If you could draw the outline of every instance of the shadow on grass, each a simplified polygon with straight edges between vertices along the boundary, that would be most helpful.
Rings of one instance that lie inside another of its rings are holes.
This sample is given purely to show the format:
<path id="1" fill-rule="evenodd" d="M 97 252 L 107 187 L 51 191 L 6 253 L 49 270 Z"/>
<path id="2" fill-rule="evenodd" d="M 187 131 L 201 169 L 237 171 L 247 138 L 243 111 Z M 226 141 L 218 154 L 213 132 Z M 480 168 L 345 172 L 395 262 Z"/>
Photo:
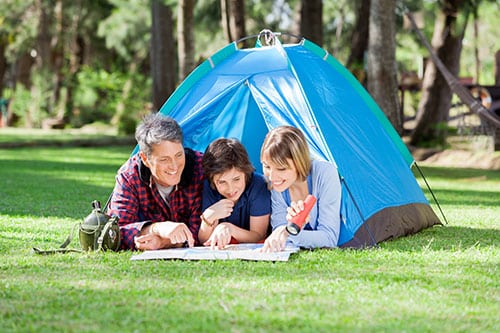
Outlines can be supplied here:
<path id="1" fill-rule="evenodd" d="M 471 168 L 458 168 L 436 167 L 425 167 L 419 166 L 425 178 L 436 178 L 453 180 L 464 179 L 470 179 L 472 180 L 478 177 L 482 177 L 485 181 L 486 180 L 500 181 L 500 171 L 496 170 L 475 169 Z M 413 172 L 417 178 L 422 178 L 418 170 L 414 169 L 413 168 Z"/>
<path id="2" fill-rule="evenodd" d="M 500 230 L 496 229 L 489 229 L 471 228 L 459 226 L 434 226 L 434 227 L 423 230 L 416 234 L 380 243 L 380 246 L 385 249 L 395 249 L 405 251 L 412 251 L 431 250 L 435 251 L 468 249 L 475 247 L 485 247 L 489 246 L 500 247 Z"/>
<path id="3" fill-rule="evenodd" d="M 438 189 L 440 190 L 433 189 L 434 194 L 441 205 L 449 205 L 472 206 L 480 207 L 481 206 L 487 206 L 494 207 L 500 204 L 500 193 L 493 191 L 460 190 Z M 429 198 L 429 202 L 434 203 L 434 199 L 430 196 L 430 192 L 424 188 L 424 192 L 427 198 Z"/>
<path id="4" fill-rule="evenodd" d="M 0 213 L 12 216 L 36 216 L 41 217 L 48 216 L 80 218 L 87 215 L 91 209 L 91 202 L 98 199 L 104 204 L 113 190 L 114 178 L 117 167 L 109 164 L 91 163 L 75 163 L 33 160 L 1 160 L 0 165 L 0 196 L 1 200 Z M 95 185 L 101 181 L 104 185 Z"/>
<path id="5" fill-rule="evenodd" d="M 428 167 L 420 167 L 431 188 L 440 204 L 468 205 L 481 206 L 485 205 L 490 206 L 497 206 L 500 199 L 500 194 L 498 191 L 464 190 L 463 189 L 457 190 L 443 189 L 432 185 L 434 180 L 439 180 L 447 182 L 455 181 L 464 184 L 472 184 L 484 182 L 489 182 L 489 184 L 494 184 L 491 182 L 500 182 L 500 171 L 496 170 L 471 169 L 459 168 Z M 434 202 L 430 195 L 430 191 L 426 185 L 422 185 L 422 188 L 431 202 Z M 422 179 L 422 176 L 414 169 L 414 173 L 417 179 Z"/>

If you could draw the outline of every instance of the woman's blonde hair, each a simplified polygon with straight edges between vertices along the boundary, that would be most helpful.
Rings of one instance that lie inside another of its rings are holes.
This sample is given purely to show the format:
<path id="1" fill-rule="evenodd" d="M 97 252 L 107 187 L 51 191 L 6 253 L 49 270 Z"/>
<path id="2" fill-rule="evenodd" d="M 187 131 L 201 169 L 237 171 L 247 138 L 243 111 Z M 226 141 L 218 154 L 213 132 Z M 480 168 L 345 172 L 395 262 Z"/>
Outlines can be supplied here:
<path id="1" fill-rule="evenodd" d="M 299 180 L 304 181 L 307 177 L 310 171 L 311 165 L 311 159 L 308 145 L 304 135 L 301 130 L 291 126 L 280 126 L 271 130 L 266 136 L 263 143 L 260 156 L 261 160 L 265 157 L 274 163 L 282 167 L 289 168 L 290 166 L 287 159 L 291 159 L 295 165 L 298 175 Z"/>

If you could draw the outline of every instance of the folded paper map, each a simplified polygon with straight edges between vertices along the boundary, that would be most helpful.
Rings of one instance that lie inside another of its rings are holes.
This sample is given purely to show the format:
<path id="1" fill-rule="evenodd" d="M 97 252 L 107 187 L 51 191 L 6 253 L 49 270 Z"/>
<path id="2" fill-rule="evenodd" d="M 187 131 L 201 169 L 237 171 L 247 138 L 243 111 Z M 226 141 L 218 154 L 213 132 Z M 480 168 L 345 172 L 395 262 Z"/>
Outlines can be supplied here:
<path id="1" fill-rule="evenodd" d="M 290 254 L 300 251 L 298 247 L 287 247 L 284 251 L 269 253 L 259 252 L 263 245 L 262 243 L 246 243 L 244 244 L 235 244 L 227 245 L 224 249 L 218 250 L 213 250 L 209 247 L 180 248 L 146 251 L 131 257 L 131 260 L 171 259 L 194 260 L 233 260 L 238 259 L 242 260 L 265 261 L 288 261 Z"/>

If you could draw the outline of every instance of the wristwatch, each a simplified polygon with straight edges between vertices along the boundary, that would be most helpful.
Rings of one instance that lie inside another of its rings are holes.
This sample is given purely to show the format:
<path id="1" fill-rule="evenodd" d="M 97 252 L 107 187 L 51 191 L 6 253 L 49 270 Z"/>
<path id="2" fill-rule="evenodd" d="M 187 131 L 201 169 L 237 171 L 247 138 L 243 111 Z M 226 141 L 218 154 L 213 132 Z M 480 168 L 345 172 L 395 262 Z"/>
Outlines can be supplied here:
<path id="1" fill-rule="evenodd" d="M 206 224 L 210 227 L 213 227 L 215 223 L 215 221 L 211 222 L 210 222 L 205 218 L 203 214 L 200 217 L 202 222 Z"/>

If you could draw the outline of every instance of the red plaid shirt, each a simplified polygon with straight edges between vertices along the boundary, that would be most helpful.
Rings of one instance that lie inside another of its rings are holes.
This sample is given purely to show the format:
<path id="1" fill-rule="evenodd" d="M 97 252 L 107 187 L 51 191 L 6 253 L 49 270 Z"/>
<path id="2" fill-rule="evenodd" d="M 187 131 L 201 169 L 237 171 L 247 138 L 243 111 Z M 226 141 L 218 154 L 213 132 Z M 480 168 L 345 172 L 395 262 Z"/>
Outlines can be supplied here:
<path id="1" fill-rule="evenodd" d="M 202 201 L 203 177 L 202 162 L 202 153 L 185 148 L 186 163 L 179 183 L 170 194 L 167 203 L 161 196 L 151 176 L 151 172 L 142 162 L 137 153 L 132 157 L 118 170 L 115 186 L 107 213 L 111 216 L 115 215 L 119 217 L 119 223 L 121 234 L 122 249 L 135 249 L 134 237 L 138 236 L 144 225 L 151 222 L 172 221 L 185 223 L 189 228 L 195 240 L 195 244 L 199 245 L 198 238 Z"/>

